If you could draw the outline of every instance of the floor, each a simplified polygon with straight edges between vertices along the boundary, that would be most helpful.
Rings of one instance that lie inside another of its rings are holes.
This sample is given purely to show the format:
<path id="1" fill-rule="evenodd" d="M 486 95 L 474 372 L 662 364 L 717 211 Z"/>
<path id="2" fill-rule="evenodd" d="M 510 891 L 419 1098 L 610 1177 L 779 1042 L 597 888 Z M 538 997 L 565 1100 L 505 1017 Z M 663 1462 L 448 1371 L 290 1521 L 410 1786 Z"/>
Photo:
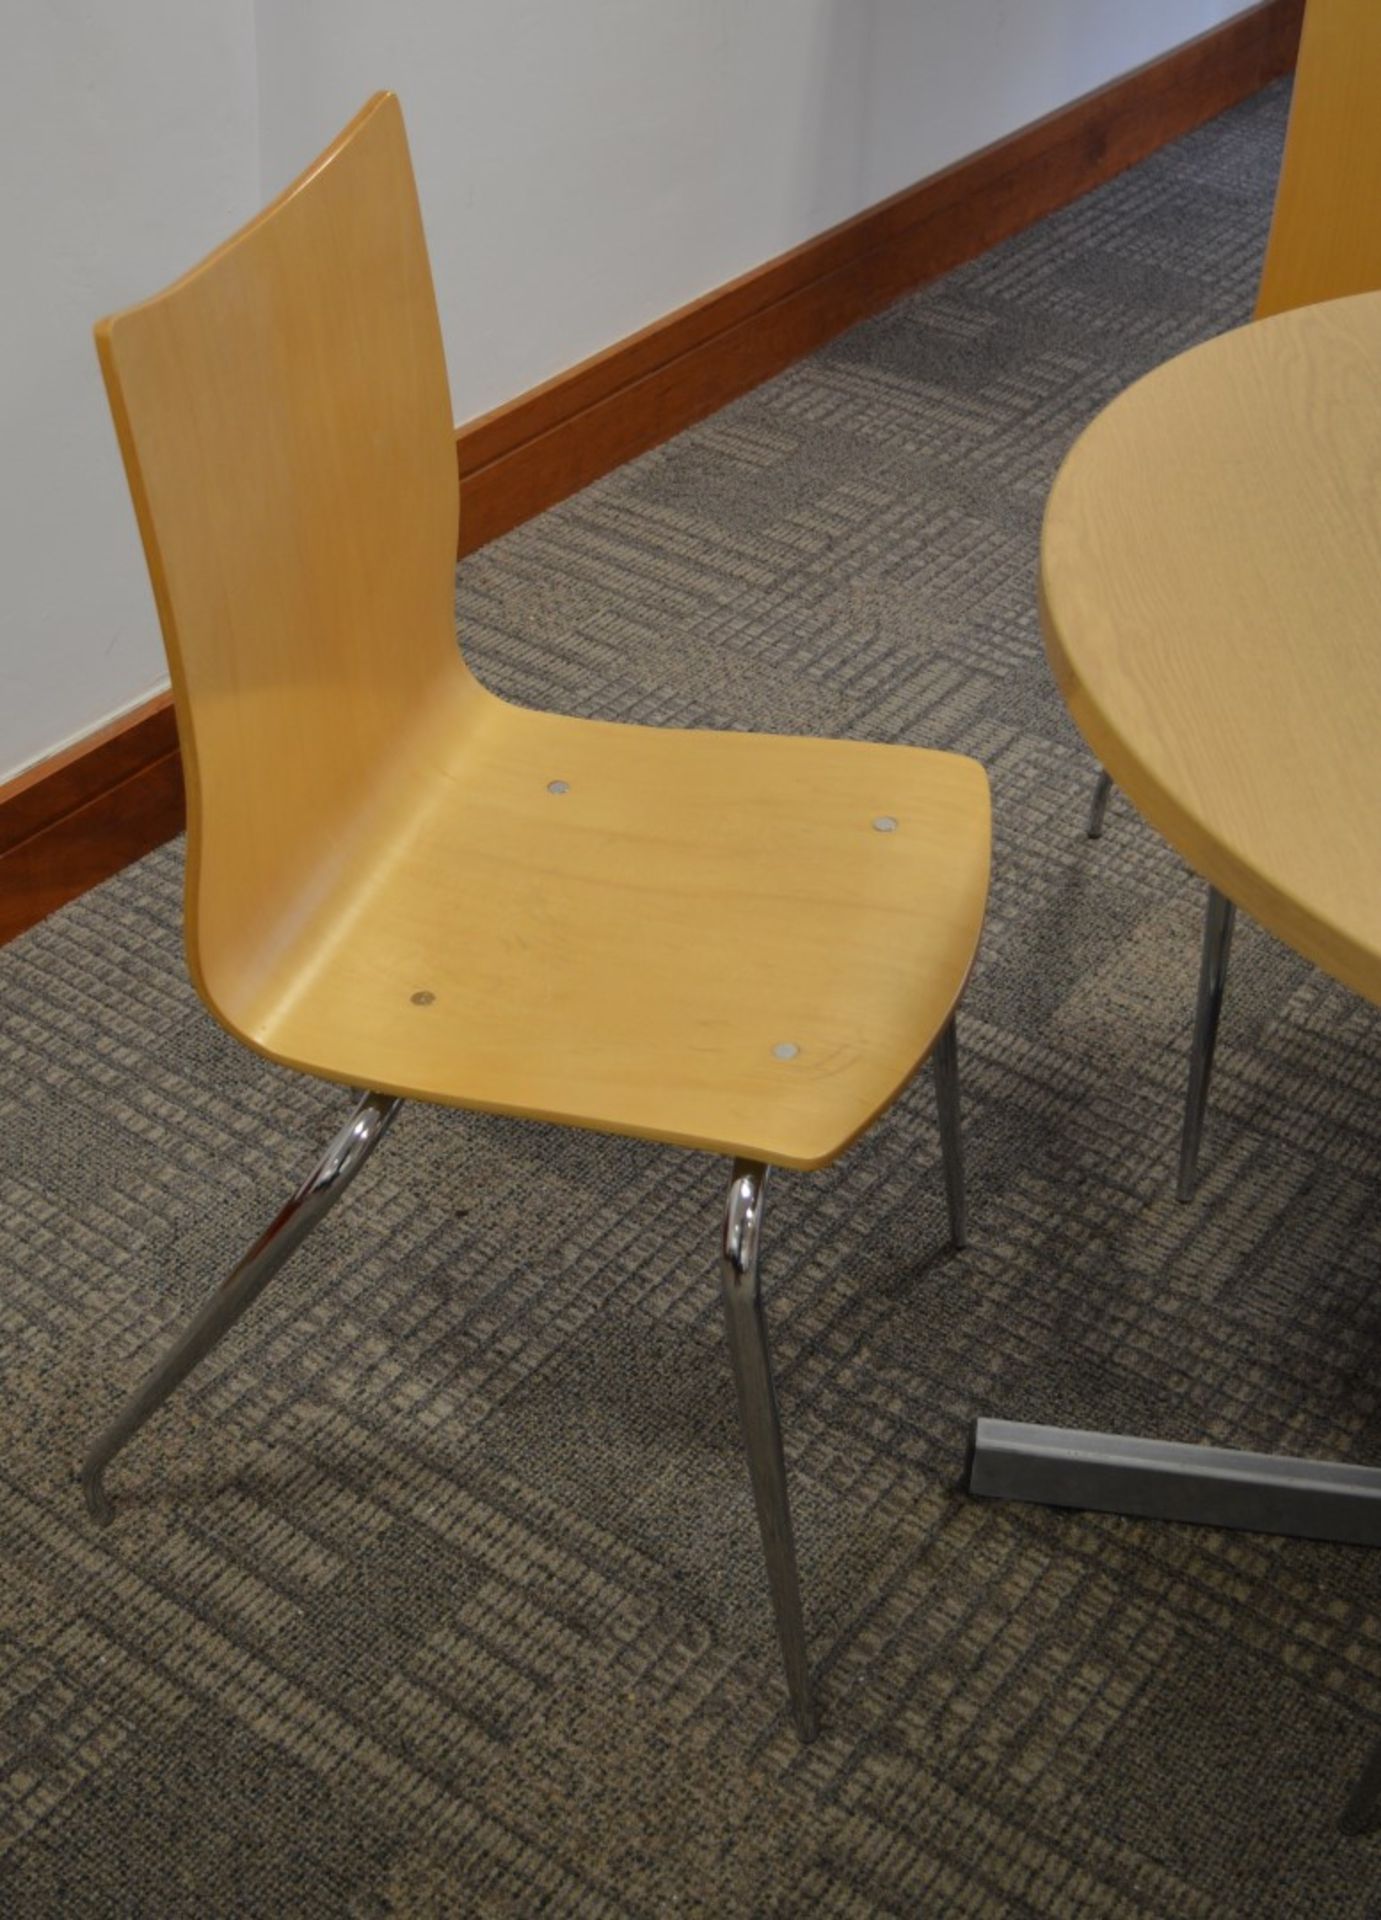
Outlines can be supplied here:
<path id="1" fill-rule="evenodd" d="M 114 1528 L 93 1530 L 70 1477 L 85 1440 L 280 1201 L 345 1111 L 342 1096 L 251 1059 L 210 1024 L 185 981 L 179 947 L 180 847 L 165 848 L 0 953 L 0 1912 L 9 1915 L 933 1915 L 1358 1916 L 1381 1911 L 1381 1840 L 1341 1837 L 1336 1817 L 1381 1725 L 1381 1557 L 1360 1550 L 971 1502 L 960 1489 L 970 1418 L 982 1412 L 1379 1461 L 1381 1033 L 1373 1013 L 1247 924 L 1238 931 L 1198 1199 L 1172 1198 L 1203 890 L 1119 799 L 1098 844 L 1081 835 L 1093 770 L 1047 675 L 1032 606 L 1043 493 L 1079 425 L 1141 370 L 1249 314 L 1283 130 L 1280 87 L 848 335 L 739 403 L 462 565 L 459 628 L 474 666 L 507 695 L 606 717 L 925 741 L 978 755 L 993 778 L 997 837 L 991 919 L 961 1024 L 972 1217 L 970 1250 L 949 1254 L 931 1090 L 924 1080 L 832 1171 L 777 1178 L 769 1207 L 767 1281 L 823 1733 L 803 1752 L 788 1725 L 723 1349 L 713 1251 L 725 1170 L 703 1156 L 413 1108 L 350 1195 L 222 1351 L 113 1469 Z"/>

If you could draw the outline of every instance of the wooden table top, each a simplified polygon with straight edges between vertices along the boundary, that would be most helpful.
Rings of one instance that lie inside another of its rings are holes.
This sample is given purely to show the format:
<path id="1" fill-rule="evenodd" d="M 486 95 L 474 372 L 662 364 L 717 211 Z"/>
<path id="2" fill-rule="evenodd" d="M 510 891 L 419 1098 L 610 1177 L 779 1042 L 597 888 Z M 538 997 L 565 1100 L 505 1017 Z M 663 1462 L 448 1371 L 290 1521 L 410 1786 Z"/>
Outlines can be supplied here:
<path id="1" fill-rule="evenodd" d="M 1381 293 L 1296 310 L 1231 332 L 1160 367 L 1113 402 L 1073 445 L 1050 494 L 1042 536 L 1040 598 L 1047 654 L 1075 722 L 1120 789 L 1196 870 L 1286 943 L 1373 1002 L 1381 1002 Z"/>

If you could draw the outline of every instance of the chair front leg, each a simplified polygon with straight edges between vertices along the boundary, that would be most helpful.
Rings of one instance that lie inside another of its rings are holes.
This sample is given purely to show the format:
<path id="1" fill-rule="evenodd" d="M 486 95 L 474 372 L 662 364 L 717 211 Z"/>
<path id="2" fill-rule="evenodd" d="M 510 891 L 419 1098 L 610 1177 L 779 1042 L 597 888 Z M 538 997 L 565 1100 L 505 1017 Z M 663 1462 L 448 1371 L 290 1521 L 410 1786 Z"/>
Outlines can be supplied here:
<path id="1" fill-rule="evenodd" d="M 778 1411 L 760 1290 L 759 1249 L 767 1168 L 756 1162 L 736 1161 L 726 1203 L 722 1261 L 722 1291 L 728 1339 L 744 1441 L 794 1722 L 802 1742 L 813 1740 L 816 1729 L 804 1635 L 797 1566 Z"/>
<path id="2" fill-rule="evenodd" d="M 231 1328 L 349 1184 L 391 1125 L 402 1102 L 389 1096 L 367 1092 L 307 1180 L 212 1295 L 109 1426 L 90 1447 L 79 1474 L 90 1513 L 99 1524 L 109 1524 L 114 1512 L 103 1486 L 103 1473 L 114 1457 Z"/>

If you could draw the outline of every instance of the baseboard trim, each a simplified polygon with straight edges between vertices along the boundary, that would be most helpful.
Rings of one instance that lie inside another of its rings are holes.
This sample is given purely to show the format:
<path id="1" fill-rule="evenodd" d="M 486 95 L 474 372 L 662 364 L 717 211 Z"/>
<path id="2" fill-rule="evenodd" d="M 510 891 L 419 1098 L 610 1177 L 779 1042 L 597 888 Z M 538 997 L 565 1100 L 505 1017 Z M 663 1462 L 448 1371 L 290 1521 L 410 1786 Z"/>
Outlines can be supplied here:
<path id="1" fill-rule="evenodd" d="M 1231 20 L 692 303 L 456 432 L 462 503 L 458 551 L 473 551 L 721 407 L 897 298 L 1046 216 L 1289 71 L 1295 60 L 1304 0 L 1260 0 Z M 163 695 L 0 787 L 0 945 L 181 830 L 185 812 L 171 696 Z"/>
<path id="2" fill-rule="evenodd" d="M 163 693 L 0 787 L 0 945 L 180 831 L 185 819 L 182 776 L 171 696 Z"/>
<path id="3" fill-rule="evenodd" d="M 469 553 L 718 409 L 881 308 L 1062 207 L 1291 70 L 1298 45 L 1304 0 L 1262 0 L 1230 20 L 733 281 L 458 430 L 457 450 L 462 492 L 459 551 Z"/>

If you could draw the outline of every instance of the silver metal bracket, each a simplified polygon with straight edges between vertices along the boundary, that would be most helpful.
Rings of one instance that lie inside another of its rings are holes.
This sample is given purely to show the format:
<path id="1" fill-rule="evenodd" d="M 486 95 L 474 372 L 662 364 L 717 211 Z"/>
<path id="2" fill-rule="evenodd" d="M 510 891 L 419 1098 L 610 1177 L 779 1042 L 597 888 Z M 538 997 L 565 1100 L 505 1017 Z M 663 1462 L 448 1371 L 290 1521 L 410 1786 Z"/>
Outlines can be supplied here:
<path id="1" fill-rule="evenodd" d="M 1369 1546 L 1381 1546 L 1381 1469 L 980 1417 L 975 1423 L 968 1480 L 973 1495 Z"/>

